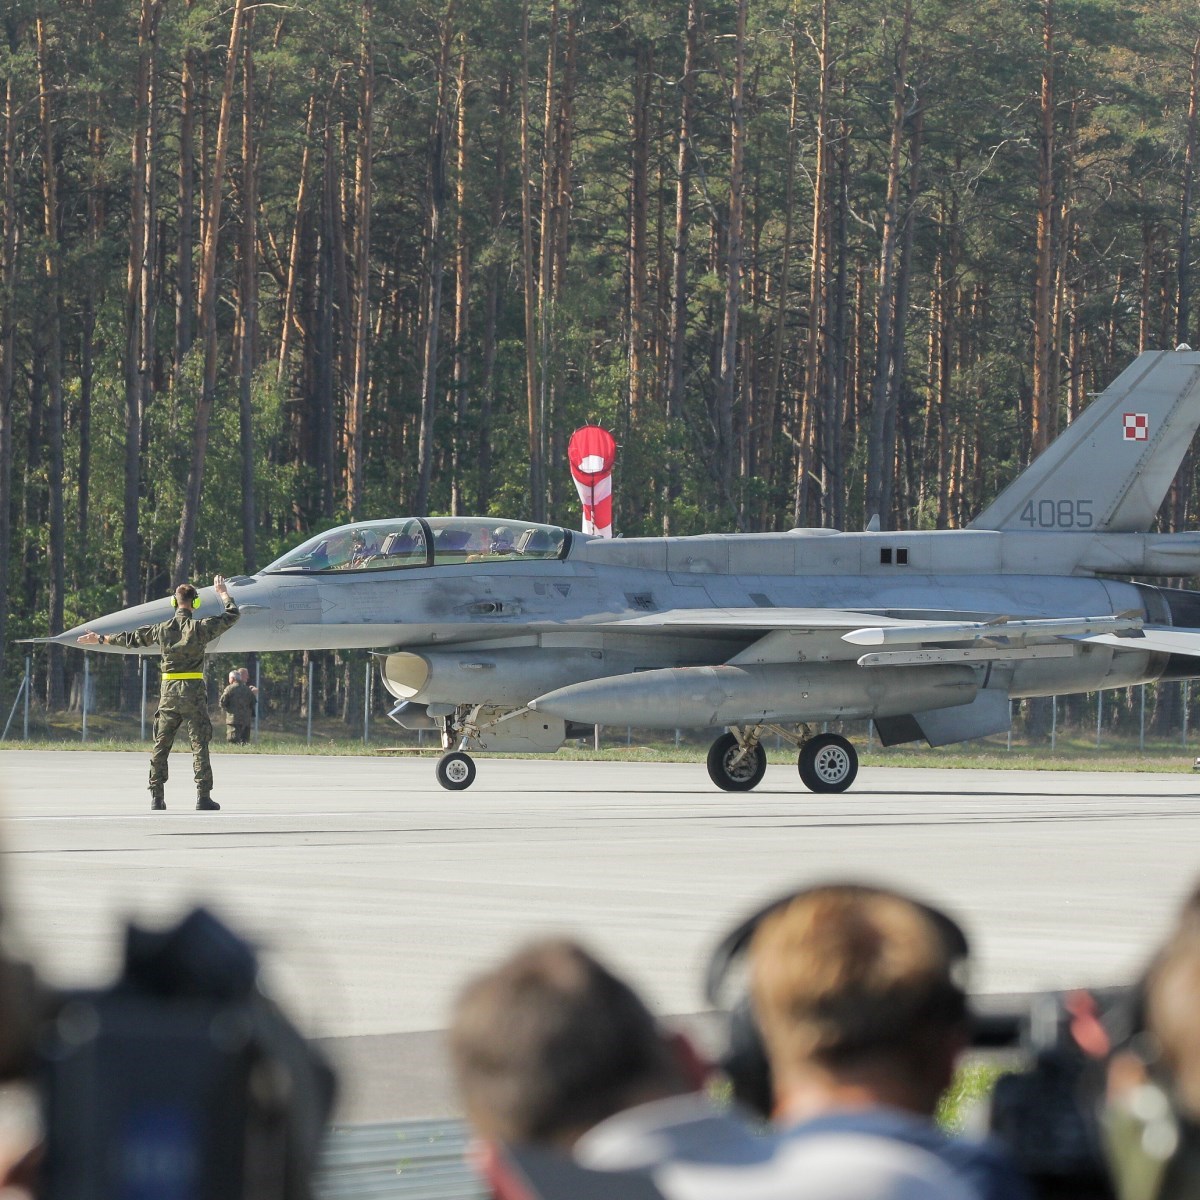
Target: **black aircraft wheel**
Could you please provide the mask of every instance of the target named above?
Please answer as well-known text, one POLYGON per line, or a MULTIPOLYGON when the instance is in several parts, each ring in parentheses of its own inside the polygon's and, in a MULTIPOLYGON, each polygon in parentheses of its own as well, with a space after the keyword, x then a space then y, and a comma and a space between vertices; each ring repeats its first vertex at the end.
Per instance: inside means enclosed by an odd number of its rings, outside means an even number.
POLYGON ((707 768, 711 779, 718 787, 728 791, 749 791, 760 783, 766 770, 766 755, 761 745, 756 745, 739 758, 742 748, 733 733, 726 733, 716 739, 710 749, 707 759, 707 768))
POLYGON ((463 790, 471 786, 476 776, 476 767, 471 757, 465 753, 457 751, 444 754, 439 760, 436 767, 436 777, 442 787, 449 790, 463 790))
POLYGON ((846 790, 856 777, 858 766, 858 755, 852 744, 847 739, 835 734, 822 734, 812 738, 802 746, 798 761, 798 768, 802 781, 809 790, 821 793, 840 792, 846 790))

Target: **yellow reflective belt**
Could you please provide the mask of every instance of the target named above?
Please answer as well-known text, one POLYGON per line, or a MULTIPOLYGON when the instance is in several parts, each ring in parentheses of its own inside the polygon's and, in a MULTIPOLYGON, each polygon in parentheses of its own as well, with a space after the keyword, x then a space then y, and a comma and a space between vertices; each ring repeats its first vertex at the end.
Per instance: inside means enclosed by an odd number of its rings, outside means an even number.
POLYGON ((164 672, 160 678, 168 680, 200 679, 204 678, 203 672, 164 672))

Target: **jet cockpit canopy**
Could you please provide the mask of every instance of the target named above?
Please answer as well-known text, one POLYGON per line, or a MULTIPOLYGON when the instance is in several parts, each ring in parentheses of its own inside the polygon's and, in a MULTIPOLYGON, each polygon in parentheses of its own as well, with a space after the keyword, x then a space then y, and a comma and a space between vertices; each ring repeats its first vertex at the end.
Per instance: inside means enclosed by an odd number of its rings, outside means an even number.
POLYGON ((568 531, 560 527, 494 518, 460 517, 434 517, 430 518, 398 518, 354 523, 319 533, 264 568, 263 573, 319 573, 337 571, 386 570, 482 562, 556 559, 565 557, 571 540, 568 531))

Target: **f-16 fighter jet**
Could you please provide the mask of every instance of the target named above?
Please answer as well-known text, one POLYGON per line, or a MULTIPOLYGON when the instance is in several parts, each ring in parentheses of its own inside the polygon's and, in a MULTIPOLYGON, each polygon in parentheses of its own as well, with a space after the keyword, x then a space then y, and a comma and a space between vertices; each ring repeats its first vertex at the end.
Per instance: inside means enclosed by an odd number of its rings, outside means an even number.
MULTIPOLYGON (((762 737, 773 732, 796 746, 800 779, 813 792, 842 792, 856 778, 858 753, 845 736, 814 731, 825 721, 871 719, 885 745, 923 739, 934 747, 1005 731, 1012 700, 1200 676, 1200 593, 1130 581, 1130 577, 1188 576, 1200 572, 1200 533, 1156 534, 1148 532, 1200 420, 1200 352, 1143 353, 966 530, 853 533, 820 528, 774 533, 604 540, 553 526, 490 518, 407 517, 361 522, 320 533, 252 576, 227 580, 244 616, 213 645, 222 652, 366 648, 374 651, 399 724, 439 732, 444 750, 436 776, 447 789, 467 788, 477 775, 471 751, 551 752, 582 725, 611 724, 641 728, 725 727, 708 754, 709 776, 720 789, 754 789, 767 769, 762 737)), ((168 617, 165 598, 92 621, 55 639, 71 645, 84 627, 109 635, 168 617)), ((205 588, 201 613, 219 611, 219 601, 205 588)))

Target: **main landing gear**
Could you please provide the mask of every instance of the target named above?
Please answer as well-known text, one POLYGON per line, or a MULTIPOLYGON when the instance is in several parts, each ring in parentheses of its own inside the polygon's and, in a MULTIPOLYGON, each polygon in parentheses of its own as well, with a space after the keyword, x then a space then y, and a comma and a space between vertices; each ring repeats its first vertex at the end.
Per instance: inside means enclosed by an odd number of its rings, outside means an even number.
POLYGON ((799 747, 798 770, 802 781, 809 790, 819 793, 832 793, 845 791, 855 779, 858 768, 858 755, 852 744, 840 735, 827 733, 813 735, 807 726, 800 726, 798 732, 774 725, 761 725, 753 727, 734 727, 714 741, 707 757, 707 768, 712 782, 725 791, 750 791, 760 783, 766 770, 766 755, 761 743, 763 732, 771 731, 799 747))

